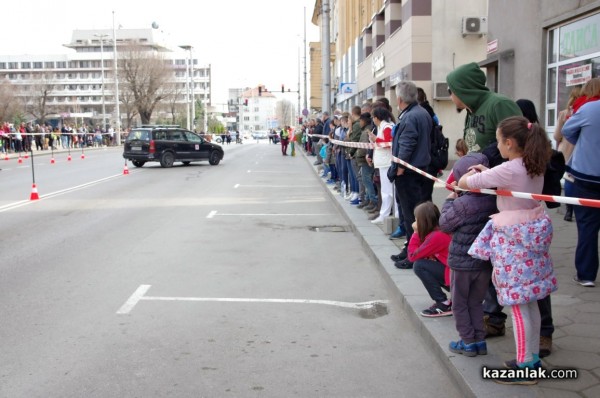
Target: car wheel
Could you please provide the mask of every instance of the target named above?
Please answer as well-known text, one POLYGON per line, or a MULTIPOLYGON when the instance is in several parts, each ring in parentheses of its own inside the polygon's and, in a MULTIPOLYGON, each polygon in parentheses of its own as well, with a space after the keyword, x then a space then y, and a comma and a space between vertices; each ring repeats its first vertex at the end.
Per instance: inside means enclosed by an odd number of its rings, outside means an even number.
POLYGON ((163 168, 168 168, 172 167, 175 160, 175 158, 172 152, 167 152, 163 153, 160 159, 160 163, 163 168))
POLYGON ((185 166, 187 166, 192 162, 188 161, 184 161, 181 163, 185 166))
POLYGON ((221 159, 221 157, 217 150, 215 150, 210 153, 209 162, 212 165, 218 165, 221 159))
POLYGON ((142 166, 146 163, 143 161, 132 161, 132 164, 136 167, 144 167, 142 166))

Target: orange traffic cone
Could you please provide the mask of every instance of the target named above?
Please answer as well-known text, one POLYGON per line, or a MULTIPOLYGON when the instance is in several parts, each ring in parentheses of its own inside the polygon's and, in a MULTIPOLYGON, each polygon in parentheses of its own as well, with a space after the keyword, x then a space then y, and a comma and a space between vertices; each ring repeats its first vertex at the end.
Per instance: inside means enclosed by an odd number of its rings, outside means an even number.
POLYGON ((127 168, 127 163, 124 164, 123 175, 128 175, 129 173, 128 166, 127 168))
POLYGON ((50 161, 51 164, 55 164, 55 159, 52 157, 50 161))
POLYGON ((25 151, 24 158, 26 159, 30 158, 29 157, 28 153, 26 152, 25 151))
POLYGON ((8 153, 5 153, 5 155, 4 160, 6 161, 10 160, 9 159, 8 153))
POLYGON ((69 154, 67 158, 67 161, 71 161, 72 159, 71 155, 69 154))
POLYGON ((19 153, 18 163, 21 164, 23 163, 23 161, 19 153))
POLYGON ((38 193, 36 184, 34 183, 32 186, 32 190, 30 198, 30 200, 37 200, 39 199, 39 195, 38 193))
POLYGON ((85 155, 83 152, 81 155, 81 159, 85 159, 85 155))

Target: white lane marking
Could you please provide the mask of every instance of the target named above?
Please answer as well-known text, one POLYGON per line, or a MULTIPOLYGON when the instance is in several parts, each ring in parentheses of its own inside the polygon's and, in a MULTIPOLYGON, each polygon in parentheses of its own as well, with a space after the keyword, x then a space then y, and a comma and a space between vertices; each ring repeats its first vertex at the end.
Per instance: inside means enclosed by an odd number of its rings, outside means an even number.
POLYGON ((218 213, 214 210, 214 214, 209 214, 210 217, 207 216, 207 218, 214 218, 215 215, 222 216, 334 216, 334 214, 326 213, 218 213))
POLYGON ((218 211, 214 210, 212 211, 208 214, 206 218, 212 218, 218 213, 216 212, 218 211))
POLYGON ((247 173, 251 173, 251 170, 247 170, 247 173))
POLYGON ((130 312, 133 308, 144 296, 146 292, 150 289, 151 285, 140 285, 136 290, 116 313, 119 314, 126 314, 130 312))
POLYGON ((235 186, 234 184, 234 189, 237 189, 240 185, 241 184, 236 184, 235 186))
POLYGON ((20 201, 4 205, 0 207, 0 212, 4 212, 20 207, 34 203, 40 202, 41 200, 48 199, 53 197, 62 195, 67 193, 85 188, 119 177, 123 175, 122 173, 110 176, 79 185, 61 190, 42 195, 39 195, 39 200, 31 201, 20 201))
POLYGON ((317 185, 252 185, 240 184, 236 184, 235 188, 242 187, 249 187, 256 188, 254 187, 265 188, 318 188, 320 189, 321 187, 317 185))
POLYGON ((153 296, 144 296, 152 285, 140 285, 125 303, 116 313, 119 314, 128 314, 141 301, 175 301, 198 302, 229 302, 252 303, 268 303, 313 304, 324 305, 355 309, 360 309, 371 308, 378 304, 388 304, 389 300, 375 300, 357 303, 329 300, 297 299, 278 299, 256 298, 215 298, 193 297, 175 297, 153 296))

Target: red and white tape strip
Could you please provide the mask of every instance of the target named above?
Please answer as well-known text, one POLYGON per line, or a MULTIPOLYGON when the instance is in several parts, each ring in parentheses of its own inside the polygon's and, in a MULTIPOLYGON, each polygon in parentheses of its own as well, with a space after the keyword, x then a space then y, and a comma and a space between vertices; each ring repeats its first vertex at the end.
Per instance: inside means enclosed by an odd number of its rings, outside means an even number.
MULTIPOLYGON (((465 189, 459 188, 425 172, 398 158, 393 156, 392 161, 401 165, 424 176, 429 179, 442 184, 447 188, 453 191, 466 191, 501 196, 515 197, 520 198, 551 202, 591 207, 600 208, 600 200, 548 195, 519 192, 503 190, 483 189, 465 189)), ((330 139, 330 142, 340 146, 362 148, 373 149, 377 147, 391 147, 391 143, 363 143, 349 142, 330 139)), ((309 135, 314 136, 321 138, 329 138, 324 135, 309 135)))

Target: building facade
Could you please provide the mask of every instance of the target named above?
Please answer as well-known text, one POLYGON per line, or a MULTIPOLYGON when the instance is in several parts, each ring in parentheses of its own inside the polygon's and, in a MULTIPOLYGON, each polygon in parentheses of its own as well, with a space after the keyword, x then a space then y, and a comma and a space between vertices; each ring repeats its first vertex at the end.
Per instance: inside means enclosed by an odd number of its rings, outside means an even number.
POLYGON ((239 123, 240 131, 244 133, 251 133, 259 131, 266 131, 277 126, 277 121, 276 108, 277 98, 272 93, 267 91, 264 86, 260 85, 259 86, 244 90, 239 98, 239 123))
MULTIPOLYGON (((381 97, 387 97, 396 110, 395 85, 404 80, 411 80, 424 90, 444 126, 445 132, 453 142, 460 136, 464 119, 458 118, 448 95, 445 80, 446 75, 462 63, 484 60, 487 42, 487 2, 478 0, 463 0, 450 2, 430 0, 330 0, 330 22, 331 40, 335 42, 335 53, 331 58, 331 88, 332 108, 349 111, 352 106, 374 101, 381 97), (466 29, 466 22, 476 20, 481 24, 478 30, 471 32, 466 29)), ((322 0, 317 0, 312 22, 322 27, 322 0)), ((322 88, 315 84, 311 84, 313 96, 322 88)), ((311 69, 311 77, 315 75, 311 69)))
POLYGON ((550 133, 554 131, 558 112, 565 108, 571 89, 595 77, 600 77, 600 1, 532 0, 524 2, 515 0, 489 3, 490 10, 488 41, 492 43, 485 58, 480 61, 480 65, 485 66, 492 87, 514 99, 526 98, 534 102, 542 123, 550 133))
MULTIPOLYGON (((17 96, 25 100, 35 95, 36 87, 44 83, 49 89, 47 104, 54 118, 64 119, 86 119, 88 123, 101 124, 103 119, 116 127, 116 82, 123 83, 123 77, 115 78, 114 69, 113 30, 74 30, 71 41, 64 46, 75 51, 63 54, 47 55, 0 55, 0 79, 7 79, 16 89, 17 96)), ((168 88, 176 94, 175 101, 185 116, 187 106, 193 102, 192 98, 206 106, 211 104, 211 73, 210 66, 204 67, 198 65, 198 60, 191 56, 192 52, 190 48, 184 49, 168 45, 163 38, 161 32, 155 29, 120 29, 115 31, 117 46, 117 58, 119 58, 119 49, 134 44, 145 50, 160 53, 174 72, 168 88)), ((123 104, 120 100, 121 125, 125 125, 123 104)), ((165 116, 167 112, 159 108, 154 116, 159 116, 162 110, 165 116)), ((196 126, 202 127, 202 120, 197 120, 196 126)), ((120 97, 125 94, 121 85, 120 97)))

